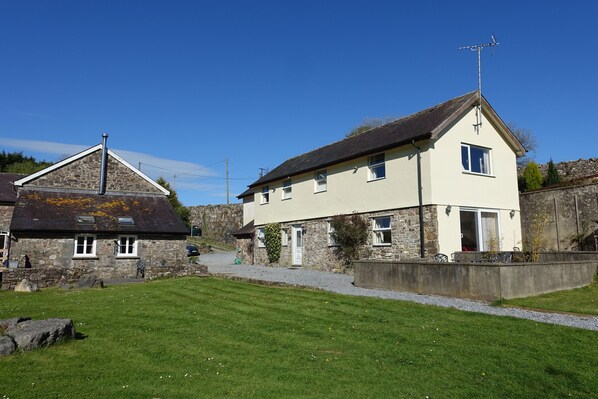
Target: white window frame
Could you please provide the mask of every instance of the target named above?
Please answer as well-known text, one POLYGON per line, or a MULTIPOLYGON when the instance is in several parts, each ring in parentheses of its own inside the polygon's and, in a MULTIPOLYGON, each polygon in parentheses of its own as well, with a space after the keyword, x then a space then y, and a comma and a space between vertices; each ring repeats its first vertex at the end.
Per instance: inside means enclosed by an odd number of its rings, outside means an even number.
POLYGON ((379 153, 368 157, 368 181, 372 181, 384 179, 386 178, 385 157, 385 153, 379 153))
POLYGON ((96 235, 90 234, 80 234, 75 236, 74 243, 74 257, 96 257, 97 239, 96 235), (79 247, 80 247, 79 243, 79 239, 83 239, 83 252, 78 252, 79 247), (88 242, 89 238, 93 240, 91 244, 91 252, 88 252, 88 248, 89 246, 88 242))
POLYGON ((292 181, 293 180, 289 179, 283 182, 282 191, 282 200, 287 200, 292 199, 292 181))
POLYGON ((485 147, 463 143, 461 145, 461 160, 462 168, 463 172, 473 174, 489 176, 492 176, 492 173, 491 148, 485 147), (477 150, 482 152, 482 157, 477 159, 482 162, 480 162, 479 169, 481 171, 475 171, 476 168, 472 168, 472 149, 477 150))
POLYGON ((501 224, 500 211, 495 209, 477 208, 461 208, 459 212, 469 212, 475 214, 476 232, 477 236, 476 239, 477 247, 478 245, 477 251, 487 251, 491 249, 486 247, 488 247, 489 240, 493 238, 485 236, 486 230, 483 224, 483 213, 496 215, 496 235, 497 233, 496 242, 497 248, 500 252, 502 246, 501 233, 501 224))
POLYGON ((138 240, 136 235, 118 235, 117 252, 117 257, 137 257, 138 240), (125 239, 124 247, 126 248, 126 252, 122 252, 123 244, 123 239, 125 239), (128 242, 133 239, 133 243, 132 245, 128 242))
POLYGON ((262 188, 261 197, 261 205, 268 204, 270 199, 269 186, 265 186, 262 188))
POLYGON ((391 216, 380 216, 372 219, 372 240, 373 246, 388 246, 392 245, 392 220, 391 216), (388 220, 388 227, 384 227, 384 225, 380 225, 378 222, 384 220, 388 220), (389 240, 387 243, 384 239, 385 237, 385 232, 389 234, 389 240))
POLYGON ((258 228, 256 237, 257 235, 258 248, 265 248, 265 228, 258 228))
POLYGON ((285 247, 289 245, 289 235, 286 228, 285 230, 284 228, 282 229, 281 230, 281 246, 285 246, 285 247))
POLYGON ((333 237, 332 234, 335 231, 333 227, 332 228, 332 224, 329 220, 327 223, 327 227, 328 245, 330 247, 338 247, 339 245, 333 237))
POLYGON ((324 192, 327 191, 327 171, 325 168, 324 170, 320 170, 315 172, 314 177, 314 193, 324 192))

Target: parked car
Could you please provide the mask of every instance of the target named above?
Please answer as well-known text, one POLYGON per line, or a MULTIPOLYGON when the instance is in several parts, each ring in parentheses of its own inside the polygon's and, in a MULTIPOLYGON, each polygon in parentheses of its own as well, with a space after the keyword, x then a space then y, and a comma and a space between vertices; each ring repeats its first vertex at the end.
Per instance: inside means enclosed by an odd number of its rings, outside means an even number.
POLYGON ((196 245, 188 244, 186 246, 186 252, 188 257, 197 256, 201 255, 200 254, 198 247, 196 245))

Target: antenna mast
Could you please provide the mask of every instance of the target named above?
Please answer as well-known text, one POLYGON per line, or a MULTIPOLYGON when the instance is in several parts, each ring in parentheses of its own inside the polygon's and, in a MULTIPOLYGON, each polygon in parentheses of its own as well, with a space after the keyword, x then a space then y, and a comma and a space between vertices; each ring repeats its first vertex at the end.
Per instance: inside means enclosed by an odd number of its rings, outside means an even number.
POLYGON ((490 43, 481 44, 465 46, 458 47, 459 50, 469 49, 472 51, 477 51, 478 61, 478 97, 479 103, 476 112, 476 123, 473 128, 479 133, 479 129, 482 124, 482 96, 481 92, 482 88, 481 69, 481 50, 486 47, 493 47, 499 44, 496 40, 494 34, 492 34, 491 37, 492 42, 490 43))

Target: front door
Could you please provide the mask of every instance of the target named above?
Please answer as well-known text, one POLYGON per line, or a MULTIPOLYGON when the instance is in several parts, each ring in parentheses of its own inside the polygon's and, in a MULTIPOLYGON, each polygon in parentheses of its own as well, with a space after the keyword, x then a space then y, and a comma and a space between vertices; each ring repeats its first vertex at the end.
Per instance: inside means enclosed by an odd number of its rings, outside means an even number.
POLYGON ((5 261, 8 260, 8 254, 9 236, 8 232, 2 231, 0 233, 0 264, 4 264, 5 261))
POLYGON ((292 228, 292 261, 293 265, 297 266, 301 266, 302 262, 302 225, 293 225, 292 228))

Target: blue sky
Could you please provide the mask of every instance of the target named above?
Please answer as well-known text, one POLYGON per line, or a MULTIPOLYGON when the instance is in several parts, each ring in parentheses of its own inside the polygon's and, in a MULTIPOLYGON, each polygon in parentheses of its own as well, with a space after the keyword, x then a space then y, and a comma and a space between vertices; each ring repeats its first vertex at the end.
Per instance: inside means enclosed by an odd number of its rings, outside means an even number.
POLYGON ((504 120, 532 131, 540 143, 534 159, 540 162, 596 157, 598 70, 598 46, 595 42, 598 6, 592 1, 501 1, 497 2, 445 1, 159 1, 146 0, 94 1, 0 1, 0 150, 22 151, 41 160, 56 161, 101 142, 102 132, 109 133, 108 147, 153 178, 162 176, 171 182, 185 205, 226 203, 225 169, 228 159, 230 202, 258 177, 259 168, 273 168, 286 159, 336 141, 369 117, 401 117, 477 89, 477 53, 457 50, 458 46, 486 43, 493 32, 501 45, 482 51, 483 93, 504 120))

